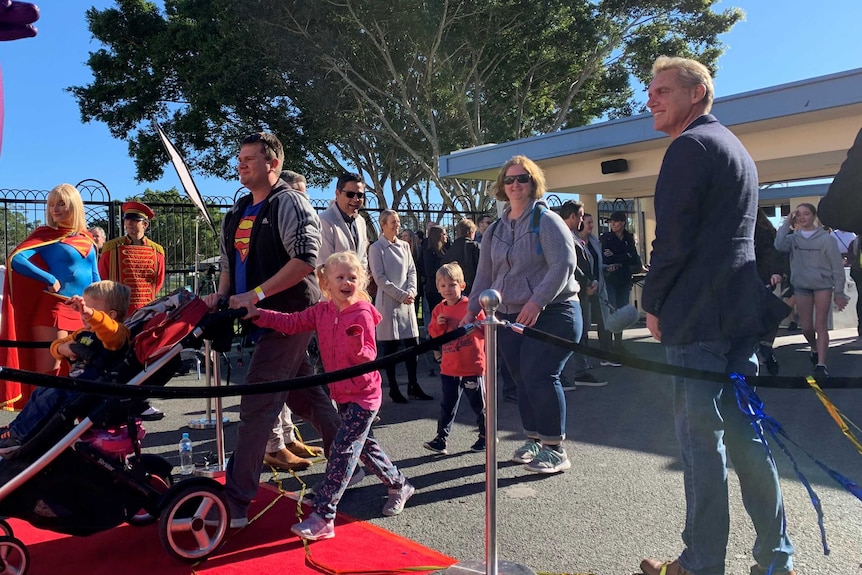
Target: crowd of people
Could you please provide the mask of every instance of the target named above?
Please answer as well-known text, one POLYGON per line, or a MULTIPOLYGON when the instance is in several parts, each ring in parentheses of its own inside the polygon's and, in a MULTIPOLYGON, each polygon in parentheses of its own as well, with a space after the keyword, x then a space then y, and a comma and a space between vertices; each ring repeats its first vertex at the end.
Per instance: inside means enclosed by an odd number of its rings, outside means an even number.
MULTIPOLYGON (((809 344, 814 377, 827 377, 828 308, 847 306, 841 248, 817 222, 815 205, 798 204, 777 231, 757 212, 758 178, 753 160, 737 138, 710 114, 714 90, 708 69, 691 59, 659 57, 647 93, 655 129, 671 136, 658 179, 655 196, 655 233, 649 269, 643 263, 625 211, 611 213, 608 232, 595 236, 595 217, 573 200, 552 211, 543 198, 547 191, 543 170, 530 158, 516 155, 499 168, 492 190, 503 206, 498 218, 460 219, 452 243, 444 227, 432 222, 424 232, 402 229, 398 212, 386 209, 379 214, 379 239, 370 243, 362 210, 367 187, 360 173, 339 176, 331 205, 318 215, 305 194, 305 177, 284 169, 284 148, 276 136, 262 132, 249 135, 239 144, 239 181, 249 190, 224 217, 220 239, 221 272, 216 292, 203 297, 212 309, 222 300, 247 311, 242 327, 256 347, 244 380, 247 385, 313 374, 306 349, 316 336, 324 370, 333 372, 420 345, 420 316, 430 338, 469 324, 479 327, 434 352, 440 367, 442 397, 435 435, 423 447, 446 455, 461 395, 467 395, 479 431, 471 450, 485 451, 485 360, 480 293, 492 288, 501 294, 498 318, 588 346, 590 326, 596 325, 599 350, 611 353, 599 366, 618 367, 626 354, 621 331, 610 328, 609 316, 630 302, 634 275, 646 273, 641 302, 650 334, 664 346, 669 365, 755 375, 758 355, 771 374, 779 371, 772 346, 777 328, 764 320, 770 291, 788 281, 802 333, 809 344)), ((5 364, 53 374, 71 366, 91 374, 94 365, 80 365, 71 345, 85 328, 112 353, 128 344, 128 333, 118 328, 122 318, 154 298, 164 283, 164 249, 144 236, 154 212, 140 201, 123 203, 124 236, 105 242, 104 230, 86 228, 81 197, 74 187, 63 183, 48 194, 45 221, 8 258, 1 338, 56 342, 50 351, 4 348, 5 364)), ((291 529, 302 538, 313 540, 335 537, 334 520, 343 493, 370 471, 388 488, 382 515, 399 515, 416 490, 375 439, 372 427, 384 402, 381 374, 373 372, 328 385, 242 397, 236 447, 227 467, 226 490, 232 528, 243 528, 258 487, 261 461, 279 469, 305 469, 321 454, 327 458, 325 479, 313 488, 312 513, 291 529), (310 447, 294 434, 293 413, 314 426, 323 447, 310 447)), ((727 455, 732 457, 756 534, 752 575, 795 573, 777 473, 759 432, 736 406, 732 385, 673 376, 675 425, 681 453, 687 503, 681 556, 671 561, 643 560, 641 568, 646 575, 709 575, 723 573, 728 535, 727 455)), ((518 405, 524 443, 509 457, 531 473, 554 474, 568 469, 566 390, 607 384, 586 356, 505 329, 497 334, 501 376, 518 405)), ((3 408, 20 409, 34 393, 21 420, 0 432, 0 455, 11 455, 58 398, 5 381, 3 408)), ((419 386, 415 353, 405 358, 406 396, 392 364, 385 368, 389 400, 395 404, 435 398, 419 386)), ((853 276, 862 278, 858 240, 845 248, 853 276)))

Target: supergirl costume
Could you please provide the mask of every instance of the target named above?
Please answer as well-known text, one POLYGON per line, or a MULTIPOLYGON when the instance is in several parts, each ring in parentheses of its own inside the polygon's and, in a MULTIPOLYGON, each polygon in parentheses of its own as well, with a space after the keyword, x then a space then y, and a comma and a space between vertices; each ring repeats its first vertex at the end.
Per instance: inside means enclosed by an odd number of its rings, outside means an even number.
MULTIPOLYGON (((80 232, 69 228, 43 226, 38 228, 11 253, 7 263, 0 330, 0 339, 20 341, 34 341, 33 326, 48 326, 71 332, 83 327, 80 315, 64 303, 68 297, 81 294, 88 285, 100 279, 97 267, 96 249, 91 235, 85 231, 80 232), (58 281, 61 287, 56 294, 46 290, 58 281)), ((9 381, 0 381, 0 409, 17 410, 23 407, 33 390, 32 386, 9 381)), ((34 349, 0 347, 0 363, 5 367, 35 370, 36 354, 34 349)))

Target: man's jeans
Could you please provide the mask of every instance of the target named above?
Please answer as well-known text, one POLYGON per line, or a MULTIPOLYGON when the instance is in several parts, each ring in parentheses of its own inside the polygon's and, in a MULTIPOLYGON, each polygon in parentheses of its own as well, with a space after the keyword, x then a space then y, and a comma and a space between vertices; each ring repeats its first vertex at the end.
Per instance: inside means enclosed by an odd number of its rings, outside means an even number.
MULTIPOLYGON (((552 442, 559 442, 565 438, 566 400, 560 381, 560 373, 572 352, 567 349, 516 333, 509 329, 498 329, 498 349, 504 365, 517 385, 518 403, 524 432, 527 437, 552 442)), ((548 305, 540 314, 534 328, 569 341, 577 341, 581 336, 582 322, 579 302, 572 301, 548 305)), ((515 322, 518 314, 497 314, 501 320, 515 322)))
MULTIPOLYGON (((686 548, 678 559, 685 570, 702 575, 723 575, 729 528, 726 448, 739 478, 744 505, 758 534, 753 549, 754 558, 760 566, 767 568, 774 562, 775 572, 783 573, 792 569, 793 546, 786 532, 784 508, 776 469, 749 418, 738 408, 732 382, 718 383, 673 376, 676 434, 681 448, 687 508, 685 526, 682 536, 686 548)), ((751 337, 665 346, 668 364, 723 373, 756 374, 758 364, 753 352, 756 338, 751 337)))

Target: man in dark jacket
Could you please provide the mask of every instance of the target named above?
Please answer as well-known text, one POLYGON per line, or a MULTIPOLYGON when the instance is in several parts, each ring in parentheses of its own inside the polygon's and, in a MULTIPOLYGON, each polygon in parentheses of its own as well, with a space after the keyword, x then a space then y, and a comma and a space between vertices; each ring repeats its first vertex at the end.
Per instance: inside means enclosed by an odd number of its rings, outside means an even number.
MULTIPOLYGON (((238 170, 241 182, 251 193, 241 198, 224 219, 220 244, 221 272, 218 291, 205 297, 206 303, 213 308, 220 298, 230 298, 230 306, 236 309, 251 306, 286 312, 302 311, 320 299, 320 289, 314 274, 320 243, 320 222, 306 196, 279 179, 284 157, 282 143, 272 134, 256 132, 241 141, 238 170)), ((268 394, 242 396, 236 448, 227 468, 226 491, 231 514, 231 528, 240 528, 246 526, 248 508, 258 489, 260 468, 273 423, 285 402, 291 410, 313 425, 321 435, 327 452, 341 421, 325 391, 319 385, 305 389, 268 394)), ((305 355, 312 332, 289 336, 268 330, 255 331, 256 345, 245 379, 248 384, 294 378, 303 368, 310 375, 305 355)))
MULTIPOLYGON (((723 373, 756 374, 757 364, 752 352, 762 329, 763 288, 757 275, 753 238, 758 196, 758 179, 755 164, 739 140, 710 114, 714 90, 708 68, 693 60, 661 57, 654 64, 647 105, 654 117, 654 128, 673 137, 663 160, 655 192, 656 229, 652 256, 642 298, 649 332, 665 346, 669 364, 723 373)), ((737 406, 731 381, 720 383, 674 376, 674 413, 684 475, 687 510, 682 538, 686 547, 678 559, 668 563, 647 559, 640 564, 645 575, 723 575, 729 530, 726 451, 731 457, 741 484, 745 505, 757 532, 752 575, 792 573, 793 546, 786 532, 783 504, 775 466, 751 421, 737 406)))
POLYGON ((476 273, 479 257, 479 244, 473 239, 477 229, 474 222, 468 218, 464 218, 457 223, 455 228, 456 238, 452 245, 441 258, 441 264, 457 262, 464 272, 466 287, 463 291, 463 295, 469 295, 476 273))

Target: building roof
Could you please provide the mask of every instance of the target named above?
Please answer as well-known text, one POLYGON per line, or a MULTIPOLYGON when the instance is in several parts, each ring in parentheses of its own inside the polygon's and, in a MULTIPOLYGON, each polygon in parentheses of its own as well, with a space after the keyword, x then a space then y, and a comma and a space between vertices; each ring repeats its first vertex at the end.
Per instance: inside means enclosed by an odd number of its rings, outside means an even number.
MULTIPOLYGON (((834 176, 862 124, 862 68, 851 70, 715 99, 712 113, 739 137, 757 163, 761 184, 776 182, 834 176)), ((605 197, 639 197, 652 195, 663 155, 669 141, 667 135, 654 131, 651 114, 640 115, 498 144, 491 144, 454 152, 439 159, 440 176, 467 179, 495 179, 499 166, 516 154, 526 155, 538 163, 545 171, 549 189, 555 192, 599 194, 605 197), (628 160, 628 171, 602 175, 601 162, 620 158, 628 160)))

